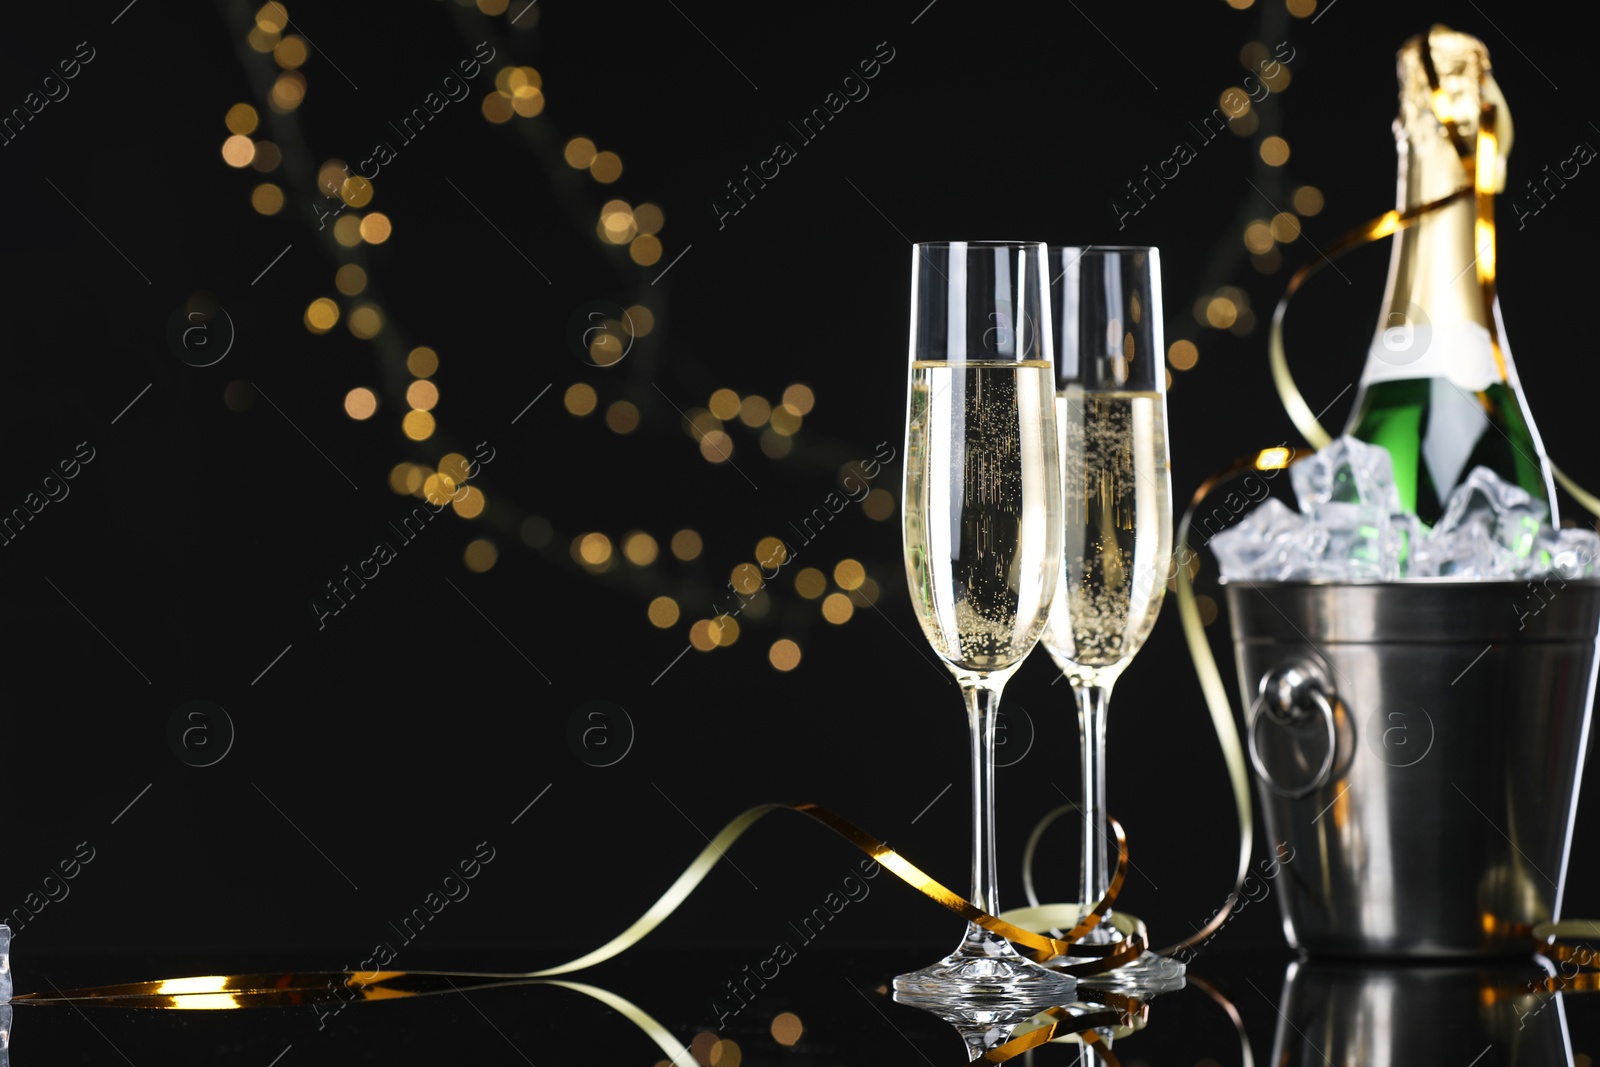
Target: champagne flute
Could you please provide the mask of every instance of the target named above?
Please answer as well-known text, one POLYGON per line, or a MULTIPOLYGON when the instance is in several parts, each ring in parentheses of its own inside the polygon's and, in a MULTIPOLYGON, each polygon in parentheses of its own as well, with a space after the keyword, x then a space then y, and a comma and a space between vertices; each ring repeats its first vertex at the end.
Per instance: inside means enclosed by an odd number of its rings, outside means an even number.
MULTIPOLYGON (((1042 643, 1073 687, 1078 708, 1082 750, 1082 898, 1086 911, 1106 894, 1110 878, 1105 783, 1106 713, 1112 688, 1150 633, 1160 609, 1172 566, 1172 529, 1159 254, 1156 248, 1091 246, 1050 249, 1051 303, 1058 335, 1056 415, 1063 460, 1063 515, 1062 568, 1042 643)), ((1152 991, 1183 976, 1183 965, 1148 952, 1095 982, 1152 991)), ((1120 939, 1109 912, 1084 941, 1101 944, 1120 939)))
MULTIPOLYGON (((994 774, 995 721, 1004 684, 1034 647, 1044 627, 1059 573, 1061 477, 1053 406, 1054 376, 1045 246, 1035 242, 920 243, 914 247, 904 506, 904 542, 909 588, 923 633, 962 688, 971 730, 973 811, 971 903, 990 914, 996 914, 994 774)), ((895 979, 896 999, 926 1007, 998 1003, 1022 998, 1054 1004, 1068 1001, 1076 982, 1024 959, 1000 936, 970 922, 963 941, 944 961, 895 979)))

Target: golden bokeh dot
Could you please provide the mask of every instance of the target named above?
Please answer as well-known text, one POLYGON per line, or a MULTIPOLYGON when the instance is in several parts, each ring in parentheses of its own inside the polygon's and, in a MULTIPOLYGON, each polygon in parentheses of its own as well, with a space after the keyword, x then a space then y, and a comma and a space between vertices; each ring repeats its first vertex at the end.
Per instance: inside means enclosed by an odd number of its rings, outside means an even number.
POLYGON ((709 1067, 740 1067, 742 1060, 742 1051, 739 1045, 731 1038, 726 1038, 718 1041, 711 1049, 709 1057, 709 1067))
POLYGON ((889 492, 881 488, 877 488, 868 493, 862 502, 863 511, 871 519, 877 521, 885 521, 893 516, 895 509, 895 497, 889 492))
POLYGON ((358 387, 349 391, 344 400, 344 410, 349 417, 358 421, 369 419, 377 410, 377 398, 373 391, 364 387, 358 387))
POLYGON ((1211 298, 1206 306, 1205 317, 1208 324, 1219 329, 1224 329, 1232 326, 1238 315, 1238 309, 1234 302, 1226 297, 1219 296, 1211 298))
POLYGON ((730 584, 734 591, 742 595, 751 595, 763 587, 764 583, 760 570, 754 565, 750 563, 739 563, 730 572, 730 584))
POLYGON ((797 668, 802 658, 800 646, 791 639, 783 638, 773 643, 769 649, 768 656, 769 661, 774 668, 782 672, 788 672, 797 668))
POLYGON ((469 543, 464 550, 464 563, 469 570, 478 573, 488 572, 498 561, 498 550, 492 541, 484 538, 478 538, 469 543))
POLYGON ((626 244, 635 236, 636 230, 632 209, 625 200, 615 199, 607 202, 602 206, 599 221, 597 225, 598 235, 608 243, 616 245, 626 244))
POLYGON ((291 35, 282 38, 273 49, 274 59, 280 67, 286 70, 294 70, 306 63, 309 55, 305 40, 299 36, 291 35))
POLYGON ((603 184, 609 184, 616 181, 621 176, 623 168, 621 159, 615 152, 603 151, 594 155, 589 165, 589 170, 594 179, 603 184))
POLYGON ((571 414, 581 417, 589 415, 595 410, 597 403, 597 396, 594 389, 585 383, 574 383, 567 389, 563 399, 564 405, 571 414))
POLYGON ((321 297, 311 302, 304 315, 305 324, 310 331, 317 334, 325 334, 337 323, 339 316, 339 307, 331 298, 321 297))
POLYGON ((745 425, 752 428, 759 428, 767 423, 771 414, 771 405, 766 399, 758 395, 752 395, 744 398, 740 406, 739 419, 745 425))
POLYGON ((1236 10, 1243 10, 1247 9, 1253 5, 1256 0, 1226 0, 1229 6, 1236 10))
POLYGON ((623 542, 623 553, 629 562, 640 567, 647 566, 655 562, 659 553, 659 546, 653 535, 640 531, 633 531, 625 535, 623 542))
POLYGON ((496 16, 504 13, 508 9, 509 0, 475 0, 478 10, 485 15, 496 16))
POLYGON ((803 569, 796 575, 794 584, 798 594, 807 599, 815 599, 823 595, 827 586, 827 579, 825 574, 817 568, 808 567, 803 569))
POLYGON ((866 578, 865 571, 860 563, 852 559, 847 558, 839 562, 834 569, 834 580, 842 590, 850 590, 858 588, 866 578))
POLYGON ((652 625, 664 629, 673 626, 678 620, 680 616, 680 610, 677 603, 673 598, 666 596, 658 596, 651 601, 647 609, 647 615, 652 625))
POLYGON ((880 590, 878 585, 872 578, 866 578, 861 586, 848 592, 848 598, 852 604, 862 607, 871 606, 877 601, 880 590))
POLYGON ((259 172, 266 173, 275 170, 281 162, 281 152, 274 142, 266 140, 258 140, 255 145, 255 153, 251 166, 259 172))
POLYGON ((645 234, 657 234, 664 224, 664 213, 660 207, 652 203, 644 203, 635 208, 633 213, 638 232, 645 234))
POLYGON ((711 621, 702 619, 694 623, 691 627, 688 635, 690 644, 698 651, 707 652, 717 647, 717 639, 713 631, 713 625, 711 621))
POLYGON ((1315 186, 1306 185, 1300 187, 1294 192, 1292 201, 1295 211, 1304 216, 1314 216, 1321 212, 1325 203, 1323 193, 1315 186))
POLYGON ((272 0, 259 8, 255 16, 256 25, 265 32, 274 33, 281 33, 287 26, 289 21, 287 11, 284 5, 276 0, 272 0))
POLYGON ((285 200, 282 190, 274 183, 262 183, 253 189, 251 195, 251 204, 256 211, 264 215, 273 215, 282 209, 285 200))
POLYGON ((408 495, 421 491, 426 469, 408 462, 402 462, 395 465, 391 470, 388 481, 392 491, 399 495, 408 495))
POLYGON ((348 166, 343 160, 336 158, 329 158, 318 169, 316 182, 318 191, 322 195, 330 197, 336 196, 344 182, 348 173, 348 166))
POLYGON ((250 138, 241 134, 232 134, 224 141, 221 152, 225 162, 235 168, 242 168, 248 166, 254 158, 255 147, 250 138))
POLYGON ((1179 370, 1190 370, 1197 364, 1199 354, 1197 346, 1191 341, 1186 339, 1180 339, 1173 342, 1169 348, 1168 359, 1172 367, 1179 370))
POLYGON ((733 451, 733 441, 724 431, 714 430, 702 435, 700 442, 700 450, 703 457, 709 462, 719 464, 730 459, 733 451))
POLYGON ((1242 138, 1251 136, 1255 133, 1259 125, 1259 118, 1257 112, 1253 110, 1243 113, 1237 117, 1229 120, 1229 130, 1235 135, 1242 138))
POLYGON ((623 322, 633 337, 642 337, 648 335, 654 327, 654 315, 648 308, 642 305, 635 305, 625 309, 623 322))
POLYGON ((1247 249, 1254 254, 1263 254, 1272 249, 1275 240, 1270 224, 1263 220, 1258 219, 1250 222, 1246 227, 1243 233, 1243 241, 1247 249))
POLYGON ((367 282, 367 276, 363 268, 355 264, 345 264, 336 272, 335 283, 337 289, 343 294, 352 296, 360 293, 365 289, 367 282))
POLYGON ((381 332, 384 323, 383 316, 375 305, 364 304, 353 309, 348 320, 348 328, 353 335, 361 339, 369 339, 381 332))
POLYGON ((755 559, 760 566, 765 569, 773 569, 783 566, 788 560, 788 548, 782 540, 776 537, 768 536, 759 540, 755 549, 755 559))
POLYGON ((362 239, 361 230, 361 220, 358 215, 348 214, 340 217, 335 223, 333 229, 333 234, 337 243, 346 248, 353 248, 359 245, 362 239))
POLYGON ((692 1056, 701 1067, 709 1067, 711 1051, 719 1039, 717 1032, 703 1031, 694 1035, 689 1046, 692 1056))
POLYGON ((663 252, 662 244, 657 237, 647 234, 641 234, 634 238, 629 247, 630 258, 637 264, 643 266, 650 266, 659 261, 663 252))
POLYGON ((1293 213, 1283 212, 1274 216, 1270 223, 1271 231, 1275 239, 1281 243, 1289 243, 1300 237, 1301 227, 1298 219, 1293 213))
POLYGON ((600 566, 610 562, 613 550, 610 539, 602 533, 592 532, 581 536, 574 541, 574 553, 579 562, 592 566, 600 566))
POLYGON ((770 1028, 772 1036, 777 1043, 786 1047, 791 1047, 798 1042, 803 1033, 803 1026, 799 1017, 793 1013, 783 1012, 773 1018, 770 1028))
POLYGON ((849 620, 855 611, 849 597, 842 593, 831 593, 822 601, 822 614, 827 621, 836 625, 841 625, 849 620))
POLYGON ((232 106, 225 115, 225 123, 230 132, 237 135, 248 135, 254 132, 257 127, 259 120, 258 113, 251 105, 244 103, 239 103, 232 106))
POLYGON ((457 453, 448 453, 441 457, 438 463, 438 471, 450 477, 458 484, 463 483, 472 477, 471 465, 464 455, 457 453))
POLYGON ((630 402, 624 400, 615 402, 607 407, 605 418, 608 428, 619 434, 627 434, 632 432, 639 426, 640 416, 637 407, 630 402))
POLYGON ((809 387, 803 384, 796 383, 785 389, 782 398, 782 404, 798 415, 803 416, 810 413, 815 403, 814 393, 809 387))
POLYGON ((487 503, 485 494, 478 488, 471 486, 467 486, 455 495, 452 501, 453 508, 458 516, 465 519, 473 519, 481 515, 487 503))
POLYGON ((430 412, 412 410, 407 412, 402 421, 402 430, 407 437, 413 440, 425 440, 432 436, 435 428, 435 421, 430 412))
POLYGON ((407 369, 409 373, 418 378, 426 378, 432 376, 437 370, 439 361, 436 351, 426 346, 418 346, 411 351, 407 358, 407 369))
POLYGON ((381 244, 388 240, 392 232, 392 224, 386 215, 380 212, 372 212, 360 220, 360 237, 371 244, 381 244))
POLYGON ((801 414, 793 407, 785 403, 773 408, 770 418, 771 429, 774 433, 785 436, 791 436, 800 430, 803 420, 801 414))
POLYGON ((1307 18, 1317 10, 1317 0, 1286 0, 1286 8, 1292 16, 1299 18, 1307 18))
POLYGON ((507 122, 515 113, 512 100, 509 96, 499 92, 490 92, 483 99, 481 106, 482 112, 485 118, 492 123, 499 124, 507 122))
POLYGON ((1200 595, 1195 598, 1195 606, 1203 626, 1208 626, 1214 622, 1218 613, 1218 606, 1215 600, 1209 596, 1200 595))
POLYGON ((703 541, 699 534, 691 529, 683 529, 675 533, 671 539, 670 545, 673 556, 681 561, 691 561, 699 557, 703 550, 703 541))
POLYGON ((359 175, 352 175, 341 182, 338 188, 340 197, 347 205, 358 208, 366 206, 372 199, 375 194, 375 190, 371 181, 359 175))
POLYGON ((1275 248, 1267 252, 1251 256, 1252 264, 1259 273, 1270 274, 1278 270, 1282 263, 1282 256, 1275 248))
POLYGON ((1290 157, 1290 149, 1288 143, 1284 138, 1277 136, 1269 136, 1262 141, 1259 147, 1259 153, 1262 160, 1270 166, 1276 167, 1284 165, 1290 157))
POLYGON ((1219 105, 1225 113, 1232 119, 1238 119, 1249 113, 1251 109, 1249 96, 1236 87, 1231 87, 1222 93, 1219 99, 1219 105))
POLYGON ((722 388, 715 391, 711 396, 708 403, 709 410, 719 419, 725 421, 730 421, 739 414, 741 406, 741 399, 737 393, 731 389, 722 388))
POLYGON ((596 146, 593 141, 585 137, 577 137, 570 140, 564 148, 564 157, 568 165, 576 169, 587 169, 595 159, 597 153, 596 146))
POLYGON ((303 102, 306 91, 306 80, 299 71, 286 71, 277 77, 269 94, 269 101, 273 107, 281 113, 292 111, 303 102))
POLYGON ((439 389, 433 382, 426 380, 418 380, 412 382, 408 387, 406 393, 406 399, 409 406, 414 409, 426 411, 432 410, 437 404, 439 399, 439 389))
POLYGON ((532 86, 524 86, 514 91, 512 99, 512 107, 515 113, 523 117, 535 117, 543 111, 545 104, 545 97, 540 89, 532 86))
POLYGON ((760 447, 763 454, 774 460, 781 459, 788 455, 793 447, 793 441, 791 437, 775 432, 771 427, 763 431, 760 440, 760 447))
POLYGON ((722 615, 711 621, 711 634, 720 647, 729 647, 736 643, 740 634, 740 626, 736 619, 728 615, 722 615))
POLYGON ((259 24, 252 27, 247 35, 247 41, 254 50, 261 53, 270 53, 275 47, 279 37, 277 32, 265 30, 259 24))

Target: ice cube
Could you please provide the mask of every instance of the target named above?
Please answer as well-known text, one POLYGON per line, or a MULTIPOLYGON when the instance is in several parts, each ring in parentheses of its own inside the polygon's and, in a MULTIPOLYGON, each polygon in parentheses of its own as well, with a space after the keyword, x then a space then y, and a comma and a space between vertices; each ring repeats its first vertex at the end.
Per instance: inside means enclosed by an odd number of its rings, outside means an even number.
POLYGON ((1343 435, 1309 457, 1290 467, 1291 480, 1301 512, 1314 519, 1320 506, 1329 503, 1361 504, 1380 510, 1386 517, 1401 511, 1398 490, 1394 481, 1391 457, 1386 449, 1343 435))
POLYGON ((1280 580, 1309 577, 1327 542, 1327 534, 1274 498, 1268 498, 1235 525, 1215 535, 1209 543, 1224 577, 1237 580, 1280 580))
POLYGON ((1595 573, 1597 561, 1600 561, 1600 535, 1593 529, 1583 527, 1555 530, 1545 528, 1539 536, 1523 570, 1527 576, 1536 577, 1553 574, 1565 579, 1589 577, 1595 573))
POLYGON ((1399 579, 1404 538, 1392 519, 1400 510, 1399 494, 1393 478, 1392 461, 1386 449, 1343 436, 1289 469, 1301 512, 1330 536, 1310 576, 1340 580, 1392 580, 1399 579))
POLYGON ((1411 574, 1465 579, 1503 579, 1516 577, 1519 572, 1519 557, 1495 538, 1489 519, 1481 514, 1450 530, 1437 525, 1423 546, 1421 566, 1411 574))
POLYGON ((1506 481, 1489 469, 1481 466, 1473 469, 1451 494, 1434 531, 1434 538, 1444 537, 1470 525, 1482 524, 1492 540, 1505 549, 1516 562, 1512 565, 1520 570, 1533 552, 1534 546, 1549 512, 1545 503, 1535 499, 1524 489, 1506 481))

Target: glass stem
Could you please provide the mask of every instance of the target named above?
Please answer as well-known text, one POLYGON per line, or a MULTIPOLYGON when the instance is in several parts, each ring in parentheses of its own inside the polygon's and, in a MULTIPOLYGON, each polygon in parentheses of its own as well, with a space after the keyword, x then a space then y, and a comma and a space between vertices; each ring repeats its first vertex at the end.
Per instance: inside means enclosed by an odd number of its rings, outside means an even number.
MULTIPOLYGON (((996 717, 1001 699, 1001 686, 985 683, 963 685, 963 694, 968 708, 971 740, 971 773, 973 824, 972 839, 972 880, 971 903, 991 915, 998 911, 995 837, 996 831, 994 781, 994 757, 996 717)), ((968 936, 975 936, 981 929, 973 925, 968 936)), ((985 931, 981 932, 985 939, 997 937, 985 931)))
MULTIPOLYGON (((1074 687, 1077 699, 1081 740, 1083 796, 1080 810, 1082 817, 1082 887, 1085 912, 1104 896, 1109 886, 1110 872, 1108 862, 1105 771, 1106 717, 1111 686, 1085 683, 1074 687)), ((1087 939, 1093 943, 1102 940, 1109 932, 1103 925, 1092 932, 1087 939)))

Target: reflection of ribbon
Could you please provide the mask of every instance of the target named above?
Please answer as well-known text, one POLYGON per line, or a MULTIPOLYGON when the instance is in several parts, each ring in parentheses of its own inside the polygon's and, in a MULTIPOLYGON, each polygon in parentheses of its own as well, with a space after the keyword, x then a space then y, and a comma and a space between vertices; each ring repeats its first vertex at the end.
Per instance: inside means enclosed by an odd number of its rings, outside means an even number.
MULTIPOLYGON (((81 1004, 169 1009, 229 1009, 374 1001, 525 984, 550 984, 582 992, 611 1006, 645 1031, 676 1063, 692 1064, 687 1052, 663 1026, 635 1005, 598 987, 552 980, 552 976, 583 970, 615 957, 644 938, 680 906, 746 830, 768 813, 780 809, 798 812, 835 831, 909 885, 942 906, 1028 950, 1039 962, 1065 956, 1091 957, 1087 962, 1053 968, 1078 978, 1105 973, 1136 959, 1147 943, 1142 926, 1130 926, 1126 940, 1105 947, 1075 944, 1101 921, 1125 880, 1128 858, 1126 839, 1116 820, 1109 820, 1118 842, 1118 862, 1107 895, 1063 937, 1045 936, 979 909, 872 836, 836 814, 811 804, 766 804, 748 809, 726 825, 652 906, 630 926, 602 946, 560 965, 523 973, 394 971, 202 976, 111 985, 63 992, 18 994, 15 1004, 81 1004)), ((1109 992, 1084 990, 1100 1006, 1082 1014, 1062 1008, 1052 1009, 1050 1023, 990 1052, 989 1058, 997 1062, 1071 1030, 1110 1025, 1128 1025, 1145 1010, 1141 1001, 1109 992), (1050 1036, 1034 1038, 1045 1029, 1050 1036)))

